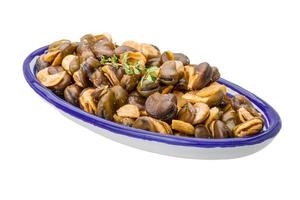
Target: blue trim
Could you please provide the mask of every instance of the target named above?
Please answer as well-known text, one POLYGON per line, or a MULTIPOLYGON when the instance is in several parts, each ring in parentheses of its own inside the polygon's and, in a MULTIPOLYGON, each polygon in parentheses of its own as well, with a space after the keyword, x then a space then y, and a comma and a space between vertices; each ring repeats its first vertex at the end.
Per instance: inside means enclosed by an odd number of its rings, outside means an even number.
POLYGON ((225 85, 235 91, 247 97, 263 112, 264 116, 267 121, 265 130, 261 133, 252 137, 242 138, 216 139, 210 139, 192 138, 169 135, 165 135, 148 131, 128 127, 106 120, 85 112, 79 108, 72 105, 57 96, 47 88, 41 85, 35 76, 35 72, 30 69, 30 64, 33 59, 47 50, 47 46, 44 46, 31 53, 25 60, 23 64, 23 72, 26 80, 32 89, 47 101, 55 106, 59 109, 79 119, 96 126, 110 131, 114 133, 136 138, 171 144, 176 145, 187 146, 211 148, 214 147, 231 147, 249 145, 257 144, 271 138, 275 137, 281 128, 281 120, 278 114, 271 106, 261 99, 248 91, 224 79, 220 79, 219 82, 225 85))

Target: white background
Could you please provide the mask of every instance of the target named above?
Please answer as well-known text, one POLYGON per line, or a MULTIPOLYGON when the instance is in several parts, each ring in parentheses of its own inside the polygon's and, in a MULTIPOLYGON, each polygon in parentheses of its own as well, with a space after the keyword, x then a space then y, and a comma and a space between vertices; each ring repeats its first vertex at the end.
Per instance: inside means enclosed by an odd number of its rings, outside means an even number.
POLYGON ((10 0, 0 2, 0 38, 1 42, 0 91, 0 200, 17 199, 73 199, 232 199, 299 199, 299 182, 300 178, 299 151, 300 142, 299 121, 299 92, 300 8, 296 1, 166 1, 91 1, 87 0, 81 1, 18 1, 10 0), (77 40, 85 33, 97 33, 110 32, 117 43, 129 39, 156 44, 163 50, 171 50, 187 54, 194 63, 206 61, 220 68, 222 76, 250 90, 271 104, 281 115, 283 127, 276 139, 266 148, 255 154, 247 157, 231 160, 206 161, 175 158, 146 152, 119 144, 97 135, 65 118, 53 107, 47 104, 27 85, 22 73, 22 62, 30 52, 53 41, 63 38, 77 40))

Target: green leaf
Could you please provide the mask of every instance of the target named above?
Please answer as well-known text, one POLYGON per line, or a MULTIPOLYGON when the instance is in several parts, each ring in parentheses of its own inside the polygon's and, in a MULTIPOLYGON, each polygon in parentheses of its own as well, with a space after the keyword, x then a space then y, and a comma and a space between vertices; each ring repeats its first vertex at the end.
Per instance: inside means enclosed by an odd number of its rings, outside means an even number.
POLYGON ((133 73, 133 72, 130 68, 126 68, 125 66, 125 73, 128 75, 132 75, 133 73))
POLYGON ((159 71, 159 68, 155 66, 153 67, 147 68, 145 73, 141 79, 141 87, 143 83, 146 80, 153 82, 157 80, 157 76, 159 71))
POLYGON ((145 70, 142 66, 140 62, 141 61, 139 61, 133 65, 129 64, 128 61, 128 53, 124 53, 122 60, 123 64, 125 69, 127 68, 127 70, 128 68, 127 73, 126 70, 124 71, 128 74, 128 73, 133 74, 140 75, 138 74, 143 74, 145 70))
POLYGON ((119 67, 120 64, 118 62, 118 57, 114 54, 113 56, 109 57, 102 55, 100 59, 100 63, 103 65, 107 64, 111 64, 115 67, 119 67))
POLYGON ((124 53, 122 60, 125 70, 125 73, 128 75, 132 75, 134 73, 132 69, 131 68, 131 67, 128 63, 128 53, 124 53))
POLYGON ((113 64, 118 64, 118 57, 114 54, 110 59, 113 64))
POLYGON ((103 66, 106 62, 107 64, 107 58, 106 57, 102 55, 100 59, 100 62, 103 66))

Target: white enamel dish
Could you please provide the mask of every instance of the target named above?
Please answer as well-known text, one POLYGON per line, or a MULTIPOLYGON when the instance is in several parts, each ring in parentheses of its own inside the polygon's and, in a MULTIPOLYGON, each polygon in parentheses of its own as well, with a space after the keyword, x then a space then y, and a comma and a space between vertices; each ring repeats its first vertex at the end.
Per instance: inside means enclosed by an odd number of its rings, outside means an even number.
POLYGON ((179 157, 202 159, 224 159, 242 157, 257 152, 269 144, 277 134, 281 128, 281 121, 279 115, 271 106, 261 99, 248 91, 224 79, 220 79, 218 82, 227 86, 229 96, 238 93, 243 95, 250 99, 250 100, 263 115, 265 121, 265 125, 264 129, 261 133, 251 137, 241 138, 217 139, 208 139, 192 138, 169 135, 165 135, 124 126, 98 117, 88 113, 70 104, 54 94, 53 92, 40 84, 35 75, 36 71, 35 64, 36 58, 47 50, 47 45, 32 52, 25 60, 23 66, 23 71, 25 79, 33 90, 49 103, 57 108, 62 114, 76 122, 99 134, 123 144, 135 147, 141 149, 161 154, 179 157))

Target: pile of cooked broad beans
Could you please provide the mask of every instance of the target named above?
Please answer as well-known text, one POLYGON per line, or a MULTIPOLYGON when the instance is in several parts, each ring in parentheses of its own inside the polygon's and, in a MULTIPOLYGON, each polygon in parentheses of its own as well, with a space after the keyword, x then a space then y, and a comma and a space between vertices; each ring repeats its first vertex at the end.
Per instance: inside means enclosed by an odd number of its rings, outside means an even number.
POLYGON ((108 33, 97 35, 88 34, 80 38, 80 42, 72 42, 68 40, 60 40, 50 44, 47 51, 36 60, 37 78, 40 83, 71 104, 80 108, 86 112, 123 125, 159 133, 186 137, 207 138, 221 138, 248 137, 259 133, 263 129, 264 123, 262 116, 245 96, 238 94, 231 97, 227 95, 226 86, 216 82, 220 77, 219 69, 205 62, 198 64, 191 64, 189 59, 185 54, 168 51, 161 52, 159 48, 153 44, 141 43, 134 41, 126 41, 119 45, 114 42, 108 33))

